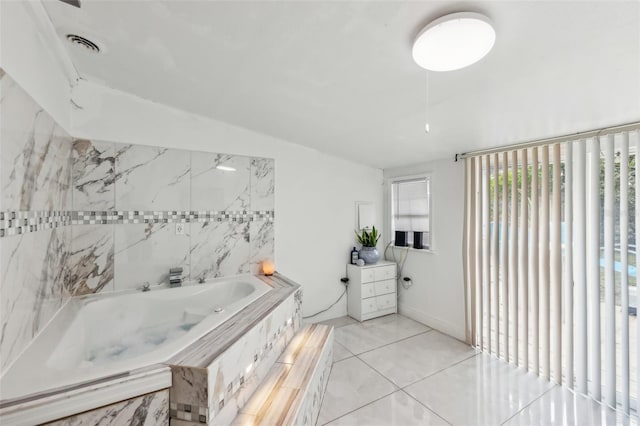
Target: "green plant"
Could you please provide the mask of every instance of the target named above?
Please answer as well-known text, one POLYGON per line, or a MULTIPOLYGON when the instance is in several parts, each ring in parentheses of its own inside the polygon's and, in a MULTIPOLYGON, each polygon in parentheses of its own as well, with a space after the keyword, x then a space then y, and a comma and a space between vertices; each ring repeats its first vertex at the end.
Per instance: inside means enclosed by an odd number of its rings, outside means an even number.
POLYGON ((358 243, 365 247, 376 247, 378 241, 380 237, 378 230, 373 226, 370 232, 363 228, 360 235, 357 231, 354 231, 357 237, 358 243))

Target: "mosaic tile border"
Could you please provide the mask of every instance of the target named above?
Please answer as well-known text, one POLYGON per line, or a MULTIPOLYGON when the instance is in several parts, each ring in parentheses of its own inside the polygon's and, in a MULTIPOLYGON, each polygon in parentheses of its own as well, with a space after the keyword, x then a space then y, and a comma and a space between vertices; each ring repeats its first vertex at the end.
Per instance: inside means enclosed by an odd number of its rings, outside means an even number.
POLYGON ((0 237, 17 235, 51 229, 63 226, 71 225, 72 219, 71 211, 6 211, 0 213, 0 237))
POLYGON ((124 224, 147 223, 166 223, 217 222, 233 222, 272 221, 274 218, 274 211, 78 211, 72 213, 72 225, 93 224, 124 224))
POLYGON ((208 424, 208 408, 189 404, 174 403, 170 403, 170 418, 194 422, 204 424, 208 424))
POLYGON ((56 228, 61 226, 76 225, 162 223, 195 223, 218 222, 269 222, 274 221, 275 215, 274 211, 136 211, 125 211, 121 210, 105 211, 77 211, 64 210, 60 211, 8 211, 0 212, 0 237, 6 237, 56 228))

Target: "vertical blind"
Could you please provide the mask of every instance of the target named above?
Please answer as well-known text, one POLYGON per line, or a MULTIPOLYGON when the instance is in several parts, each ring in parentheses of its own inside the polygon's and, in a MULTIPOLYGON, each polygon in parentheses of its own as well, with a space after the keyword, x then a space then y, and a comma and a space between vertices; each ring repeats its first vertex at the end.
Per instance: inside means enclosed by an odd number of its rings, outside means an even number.
POLYGON ((485 351, 556 383, 565 385, 613 407, 620 407, 627 413, 638 404, 640 329, 637 325, 636 307, 640 304, 640 293, 637 289, 639 193, 636 178, 640 136, 636 126, 633 130, 483 155, 468 156, 465 160, 465 273, 467 304, 467 338, 470 343, 485 351))

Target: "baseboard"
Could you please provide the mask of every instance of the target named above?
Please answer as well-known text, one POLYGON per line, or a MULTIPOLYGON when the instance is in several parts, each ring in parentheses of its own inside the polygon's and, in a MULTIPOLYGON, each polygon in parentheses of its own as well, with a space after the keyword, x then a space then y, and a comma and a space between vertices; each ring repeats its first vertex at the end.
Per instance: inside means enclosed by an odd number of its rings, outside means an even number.
POLYGON ((398 303, 399 313, 407 317, 424 324, 441 332, 462 341, 465 341, 465 330, 454 324, 431 316, 424 312, 406 305, 406 304, 398 303))

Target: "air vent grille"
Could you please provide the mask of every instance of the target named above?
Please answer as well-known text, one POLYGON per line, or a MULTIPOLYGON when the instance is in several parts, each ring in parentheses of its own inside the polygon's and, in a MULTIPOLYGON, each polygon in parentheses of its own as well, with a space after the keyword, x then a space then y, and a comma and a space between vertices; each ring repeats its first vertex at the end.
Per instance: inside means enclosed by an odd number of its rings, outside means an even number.
POLYGON ((81 7, 80 2, 79 0, 59 0, 62 2, 73 6, 79 8, 81 7))
POLYGON ((73 44, 84 48, 89 51, 98 53, 100 50, 99 46, 95 43, 81 36, 74 34, 67 34, 66 38, 69 42, 73 44))

